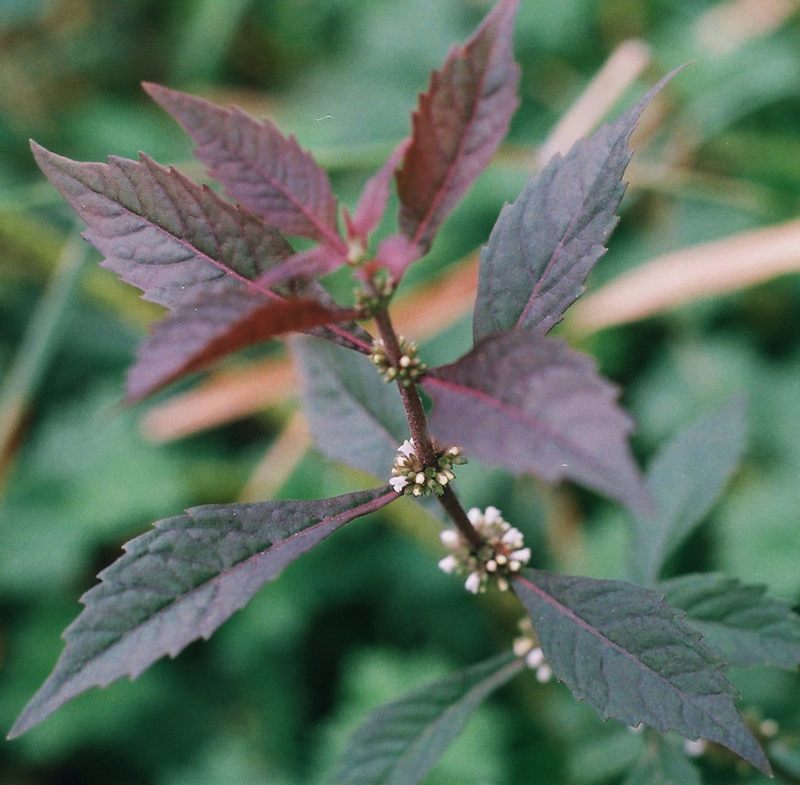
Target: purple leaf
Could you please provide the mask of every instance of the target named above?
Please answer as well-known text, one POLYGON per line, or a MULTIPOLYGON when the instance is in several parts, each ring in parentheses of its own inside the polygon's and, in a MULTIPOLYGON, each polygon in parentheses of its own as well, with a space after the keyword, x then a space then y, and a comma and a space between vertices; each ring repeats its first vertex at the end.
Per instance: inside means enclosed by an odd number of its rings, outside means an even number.
POLYGON ((735 708, 736 691, 721 673, 722 662, 700 640, 700 635, 680 620, 682 614, 663 602, 663 595, 620 581, 595 580, 527 570, 515 582, 515 590, 528 612, 545 656, 559 680, 565 682, 578 700, 584 700, 604 718, 614 718, 634 727, 641 722, 663 732, 673 730, 690 739, 703 738, 723 744, 766 774, 771 771, 766 757, 735 708))
POLYGON ((631 156, 628 141, 642 112, 652 98, 672 76, 674 71, 652 89, 632 108, 612 124, 603 126, 588 139, 578 141, 564 158, 557 154, 539 175, 531 177, 517 200, 503 208, 487 245, 481 251, 478 291, 473 322, 475 342, 494 332, 520 327, 529 327, 545 333, 561 320, 565 311, 585 290, 584 282, 596 262, 606 251, 605 245, 618 220, 616 213, 626 188, 621 179, 631 156))
POLYGON ((126 389, 128 401, 141 399, 186 374, 202 369, 214 361, 241 349, 291 331, 302 331, 339 321, 348 321, 355 315, 354 311, 327 307, 313 300, 268 300, 258 291, 241 290, 195 301, 176 310, 171 316, 154 326, 152 335, 138 346, 136 364, 129 370, 126 389))
POLYGON ((563 342, 526 331, 513 331, 489 337, 455 363, 431 370, 423 379, 423 386, 435 402, 430 421, 431 434, 443 445, 458 445, 466 454, 518 473, 531 472, 551 483, 566 476, 611 497, 642 513, 650 508, 649 497, 628 447, 627 437, 633 426, 632 420, 616 405, 617 388, 597 374, 593 360, 569 349, 563 342))
POLYGON ((146 82, 144 88, 152 98, 177 120, 196 143, 196 156, 208 166, 212 177, 225 186, 226 193, 249 210, 263 217, 267 222, 290 234, 307 237, 340 252, 343 262, 347 254, 347 245, 340 236, 337 225, 337 204, 326 175, 309 154, 301 149, 293 137, 285 138, 268 119, 259 123, 237 108, 224 109, 202 99, 146 82))
MULTIPOLYGON (((199 186, 175 170, 162 167, 143 154, 138 162, 111 156, 109 164, 76 162, 49 152, 32 142, 34 155, 41 169, 89 227, 83 236, 106 258, 101 265, 114 270, 124 281, 142 289, 144 298, 173 309, 186 305, 199 298, 247 289, 272 266, 281 262, 294 252, 279 232, 264 225, 257 217, 230 205, 208 188, 199 186)), ((264 291, 264 296, 278 299, 277 295, 264 291)))
POLYGON ((16 737, 45 719, 67 701, 95 686, 103 687, 127 675, 133 679, 166 654, 174 657, 193 640, 209 637, 233 613, 244 606, 265 583, 277 577, 283 568, 349 521, 375 511, 399 497, 392 489, 384 487, 318 501, 282 501, 196 507, 179 516, 157 522, 153 530, 126 544, 126 554, 100 573, 101 582, 82 597, 85 609, 63 634, 67 644, 54 670, 21 714, 8 737, 16 737))
POLYGON ((335 270, 341 266, 343 262, 341 255, 337 252, 325 246, 315 246, 292 256, 283 262, 273 267, 259 279, 259 283, 265 288, 271 288, 290 279, 297 278, 310 279, 319 275, 324 275, 335 270))
POLYGON ((428 92, 420 96, 419 106, 413 117, 412 140, 397 176, 398 192, 401 204, 400 225, 403 232, 423 253, 428 249, 441 223, 487 165, 505 135, 518 102, 516 92, 519 79, 519 68, 513 60, 512 45, 513 24, 519 0, 501 0, 466 44, 451 51, 441 71, 433 72, 428 92))
POLYGON ((410 139, 405 139, 395 150, 380 170, 366 183, 361 195, 356 211, 348 221, 348 234, 352 237, 365 240, 377 226, 383 216, 389 196, 389 186, 399 164, 406 152, 410 143, 410 139))

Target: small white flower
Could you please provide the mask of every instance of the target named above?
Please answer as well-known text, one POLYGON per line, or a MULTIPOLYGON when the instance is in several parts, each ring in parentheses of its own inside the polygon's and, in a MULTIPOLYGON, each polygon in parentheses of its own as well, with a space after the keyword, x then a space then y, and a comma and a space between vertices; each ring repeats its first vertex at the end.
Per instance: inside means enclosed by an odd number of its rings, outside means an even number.
POLYGON ((407 439, 403 443, 397 450, 406 457, 411 457, 412 455, 416 455, 415 449, 413 443, 407 439))
POLYGON ((487 507, 483 516, 486 523, 490 525, 500 520, 501 520, 501 515, 500 510, 492 506, 487 507))
POLYGON ((483 519, 483 515, 478 508, 472 508, 467 511, 467 516, 470 522, 473 526, 483 519))
POLYGON ((465 582, 465 588, 469 591, 474 594, 478 593, 481 585, 481 578, 480 574, 476 572, 472 572, 467 578, 465 582))
POLYGON ((773 719, 764 719, 759 726, 759 732, 765 737, 772 738, 778 734, 779 730, 779 724, 773 719))
MULTIPOLYGON (((526 664, 532 669, 536 669, 542 666, 544 662, 544 655, 541 647, 538 646, 531 649, 526 656, 526 664)), ((530 639, 519 639, 522 640, 526 640, 530 641, 530 639)))
POLYGON ((536 668, 536 679, 541 683, 546 683, 550 681, 553 675, 551 667, 545 663, 536 668))
POLYGON ((509 553, 510 558, 518 562, 526 563, 530 559, 531 553, 530 548, 523 548, 513 551, 510 555, 509 553))
POLYGON ((424 485, 427 479, 427 478, 424 472, 418 472, 415 477, 416 484, 420 485, 424 485))
POLYGON ((523 538, 521 533, 518 529, 511 527, 505 533, 502 538, 502 542, 507 546, 511 548, 519 548, 522 546, 523 538))
POLYGON ((397 476, 389 479, 389 482, 395 492, 399 494, 402 493, 403 489, 408 485, 408 479, 404 476, 397 476))
POLYGON ((690 757, 699 757, 706 751, 706 741, 703 739, 698 739, 696 740, 686 740, 683 745, 685 754, 690 757))
POLYGON ((438 565, 441 570, 448 574, 453 572, 457 568, 458 564, 456 558, 452 555, 448 555, 439 561, 438 565))
MULTIPOLYGON (((523 657, 531 653, 534 646, 534 644, 531 638, 522 636, 515 639, 513 643, 513 650, 516 657, 523 657)), ((530 667, 536 667, 536 666, 529 663, 530 667)))
POLYGON ((460 543, 460 536, 454 529, 445 529, 440 534, 440 540, 444 546, 451 549, 457 547, 460 543))

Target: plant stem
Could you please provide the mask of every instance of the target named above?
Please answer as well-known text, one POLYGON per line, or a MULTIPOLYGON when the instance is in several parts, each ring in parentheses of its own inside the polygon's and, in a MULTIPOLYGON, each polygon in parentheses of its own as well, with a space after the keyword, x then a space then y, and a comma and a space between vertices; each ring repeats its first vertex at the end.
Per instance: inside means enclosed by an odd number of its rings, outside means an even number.
MULTIPOLYGON (((425 467, 435 467, 438 463, 437 456, 427 429, 427 420, 422 402, 416 385, 406 385, 398 381, 398 386, 408 422, 415 451, 425 467)), ((442 495, 438 497, 440 503, 456 527, 475 550, 481 549, 485 541, 472 525, 462 505, 449 484, 444 486, 442 495)), ((383 308, 374 316, 388 358, 393 366, 398 367, 402 353, 397 336, 387 310, 383 308)))

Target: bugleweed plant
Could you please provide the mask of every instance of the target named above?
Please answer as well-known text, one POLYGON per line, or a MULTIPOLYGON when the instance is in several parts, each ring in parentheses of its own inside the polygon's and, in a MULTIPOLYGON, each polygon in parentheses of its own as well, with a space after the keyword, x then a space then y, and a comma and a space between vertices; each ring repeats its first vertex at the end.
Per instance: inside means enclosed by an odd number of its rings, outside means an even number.
POLYGON ((52 674, 26 707, 9 735, 20 735, 87 689, 138 675, 160 658, 212 633, 290 563, 346 524, 410 495, 439 505, 446 524, 440 536, 446 552, 439 565, 472 592, 501 591, 516 594, 524 620, 513 650, 448 677, 376 711, 355 735, 333 776, 333 783, 417 783, 426 775, 482 699, 528 667, 543 681, 554 676, 601 715, 637 728, 647 725, 645 753, 629 782, 700 782, 682 747, 659 735, 668 731, 727 748, 766 774, 771 763, 736 707, 737 694, 723 673, 724 664, 795 669, 800 661, 800 623, 791 609, 754 587, 718 574, 685 575, 661 582, 664 567, 712 505, 737 463, 744 439, 741 401, 733 401, 673 438, 642 476, 627 445, 633 422, 617 404, 618 389, 599 375, 592 360, 548 334, 580 294, 616 223, 632 131, 659 84, 620 118, 551 161, 501 213, 481 255, 471 351, 447 365, 428 369, 414 344, 395 332, 389 308, 407 267, 425 257, 441 224, 486 166, 506 133, 516 107, 519 72, 511 46, 517 0, 501 0, 463 47, 455 47, 418 102, 410 135, 368 183, 353 214, 339 207, 323 169, 272 124, 151 83, 144 88, 193 138, 198 156, 232 201, 141 154, 139 162, 111 157, 108 164, 75 162, 32 144, 35 157, 44 173, 88 226, 85 237, 104 256, 104 265, 170 311, 141 345, 127 380, 127 400, 135 402, 235 351, 289 332, 304 380, 306 412, 317 446, 327 456, 381 477, 381 486, 328 499, 200 506, 163 521, 132 542, 82 599, 85 608, 65 633, 66 646, 52 674), (526 567, 532 556, 520 531, 496 508, 464 510, 453 484, 460 465, 471 458, 551 482, 573 480, 626 506, 633 520, 630 582, 560 575, 526 567), (318 280, 346 265, 357 289, 352 306, 338 304, 318 280), (375 245, 369 239, 383 218, 394 179, 400 204, 398 231, 375 245), (310 240, 296 253, 286 235, 310 240), (374 324, 375 336, 359 323, 374 324))

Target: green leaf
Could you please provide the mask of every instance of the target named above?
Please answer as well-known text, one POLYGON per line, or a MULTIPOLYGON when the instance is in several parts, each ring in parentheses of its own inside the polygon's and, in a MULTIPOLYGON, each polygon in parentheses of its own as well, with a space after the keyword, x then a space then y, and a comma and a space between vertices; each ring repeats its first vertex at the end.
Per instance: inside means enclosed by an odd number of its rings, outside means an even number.
POLYGON ((567 684, 577 699, 587 701, 604 719, 613 718, 632 726, 643 723, 663 732, 673 730, 690 739, 705 738, 728 747, 765 773, 769 773, 768 760, 735 708, 736 692, 721 672, 722 663, 710 649, 700 642, 698 633, 681 621, 682 614, 664 603, 659 593, 623 582, 557 575, 529 569, 515 582, 516 590, 527 610, 546 657, 556 676, 567 684))
POLYGON ((167 653, 173 657, 196 638, 207 638, 237 610, 243 607, 266 582, 275 578, 283 568, 347 522, 374 511, 398 498, 388 486, 323 500, 262 502, 251 504, 210 505, 189 509, 186 514, 157 522, 154 529, 126 544, 126 553, 99 575, 101 582, 80 598, 86 608, 64 633, 67 644, 52 674, 25 708, 8 736, 14 738, 42 721, 70 699, 95 686, 106 686, 126 675, 134 678, 167 653))
POLYGON ((654 586, 666 561, 689 536, 714 504, 740 461, 745 445, 746 423, 744 398, 736 396, 718 410, 697 420, 677 434, 652 461, 647 473, 647 483, 654 501, 656 514, 650 518, 634 517, 630 571, 632 581, 654 586))
POLYGON ((298 338, 292 342, 293 352, 298 361, 303 384, 304 409, 317 448, 326 456, 376 476, 388 477, 399 445, 408 437, 408 425, 396 386, 385 383, 371 361, 359 354, 322 341, 306 338, 298 338))
POLYGON ((647 753, 633 769, 622 785, 702 785, 700 773, 681 750, 665 738, 651 734, 647 753))
POLYGON ((683 576, 659 584, 658 589, 667 593, 666 601, 687 614, 686 621, 702 633, 705 642, 731 666, 773 666, 795 671, 800 665, 800 616, 792 610, 788 603, 766 596, 766 586, 741 584, 738 580, 721 574, 696 574, 683 576))
POLYGON ((485 662, 447 676, 374 711, 354 734, 331 780, 338 785, 414 785, 424 778, 460 731, 474 710, 495 690, 507 682, 524 668, 524 661, 506 653, 485 662))

